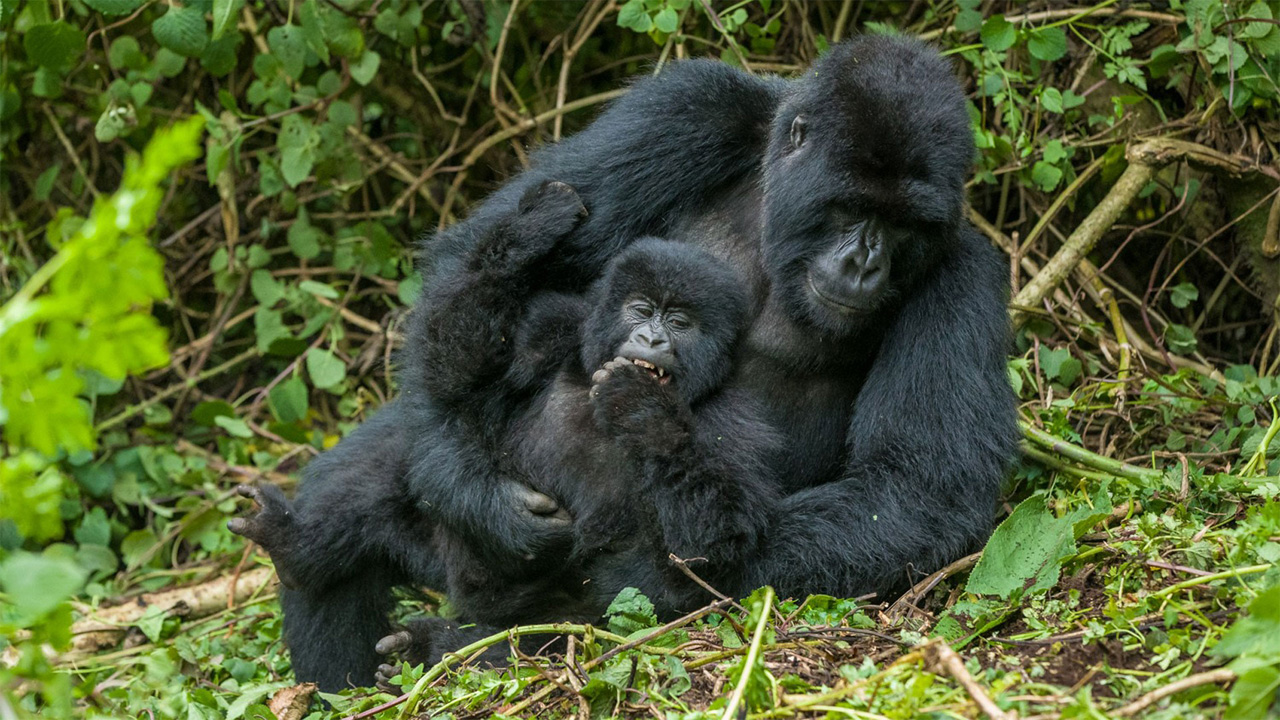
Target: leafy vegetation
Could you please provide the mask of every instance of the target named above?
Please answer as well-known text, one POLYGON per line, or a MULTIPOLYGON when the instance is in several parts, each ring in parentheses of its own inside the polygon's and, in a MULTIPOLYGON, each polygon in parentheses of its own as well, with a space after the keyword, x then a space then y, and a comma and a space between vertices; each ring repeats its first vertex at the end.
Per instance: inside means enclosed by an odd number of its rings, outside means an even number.
MULTIPOLYGON (((817 717, 1274 717, 1280 682, 1280 415, 1278 134, 1280 3, 1268 0, 1081 3, 929 0, 878 3, 765 0, 591 0, 581 3, 488 0, 0 0, 0 653, 0 716, 181 718, 487 716, 817 717), (575 131, 631 77, 685 57, 708 56, 761 73, 796 73, 842 36, 895 30, 926 36, 953 58, 970 94, 979 155, 970 195, 974 223, 1009 255, 1018 332, 1008 371, 1022 398, 1026 451, 1010 483, 1003 521, 982 556, 963 559, 899 599, 777 598, 768 588, 663 628, 644 597, 623 593, 606 627, 564 626, 572 658, 524 658, 514 669, 406 668, 398 694, 356 689, 306 710, 310 691, 293 687, 266 558, 224 530, 235 484, 249 480, 291 485, 306 460, 333 444, 394 392, 389 364, 405 309, 422 287, 411 257, 414 236, 451 222, 527 162, 530 149, 575 131)), ((406 594, 404 612, 439 611, 438 596, 406 594)))

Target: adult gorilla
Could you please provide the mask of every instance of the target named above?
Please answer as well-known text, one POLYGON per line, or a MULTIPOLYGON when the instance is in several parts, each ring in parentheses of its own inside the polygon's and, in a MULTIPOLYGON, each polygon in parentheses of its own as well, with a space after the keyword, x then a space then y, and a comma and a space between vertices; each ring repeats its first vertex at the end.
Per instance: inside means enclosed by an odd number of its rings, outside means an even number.
MULTIPOLYGON (((642 81, 584 131, 537 155, 533 167, 490 197, 471 217, 426 244, 430 283, 447 282, 478 237, 513 213, 527 188, 553 178, 577 188, 590 214, 551 259, 530 271, 527 281, 545 290, 581 290, 625 244, 646 234, 688 240, 732 261, 747 280, 757 316, 729 384, 756 394, 787 441, 769 465, 785 492, 742 586, 723 589, 737 593, 768 582, 784 595, 889 593, 977 546, 988 536, 999 487, 1015 447, 1014 399, 1004 371, 1007 339, 1005 264, 963 218, 963 183, 974 153, 964 98, 946 62, 913 39, 866 36, 836 47, 797 81, 756 78, 720 63, 690 60, 642 81)), ((408 581, 439 586, 441 569, 431 546, 435 522, 445 523, 504 573, 538 573, 542 563, 555 563, 570 532, 554 501, 512 482, 486 482, 460 492, 431 493, 431 467, 409 456, 430 457, 432 435, 451 418, 422 391, 429 368, 417 354, 420 325, 409 336, 399 399, 310 467, 295 507, 276 494, 257 493, 265 510, 236 528, 269 549, 290 591, 284 595, 286 630, 298 677, 331 688, 370 682, 377 664, 372 645, 387 630, 391 585, 408 581)))

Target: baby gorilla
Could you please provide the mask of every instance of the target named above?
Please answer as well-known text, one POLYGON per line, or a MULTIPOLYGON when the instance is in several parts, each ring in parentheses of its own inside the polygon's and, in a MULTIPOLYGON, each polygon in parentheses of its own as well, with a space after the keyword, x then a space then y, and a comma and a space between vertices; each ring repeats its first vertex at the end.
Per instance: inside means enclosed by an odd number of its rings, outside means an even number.
MULTIPOLYGON (((751 397, 722 387, 732 372, 734 348, 751 319, 741 280, 726 263, 693 246, 655 239, 640 239, 614 259, 586 297, 553 294, 526 297, 520 280, 550 254, 571 213, 582 211, 570 187, 550 182, 527 195, 505 229, 477 241, 462 277, 429 298, 425 312, 429 390, 453 417, 415 465, 416 483, 424 498, 445 498, 516 480, 553 499, 574 518, 573 543, 551 564, 534 564, 531 558, 490 558, 491 545, 467 537, 485 518, 441 515, 435 537, 448 573, 447 593, 459 620, 419 619, 377 644, 381 654, 396 653, 412 662, 435 663, 446 653, 510 625, 561 621, 596 622, 620 590, 635 586, 651 599, 661 616, 672 617, 703 605, 711 597, 669 562, 668 555, 703 559, 697 573, 726 592, 742 591, 743 559, 755 549, 778 491, 762 470, 777 438, 751 397), (487 359, 503 358, 503 368, 486 367, 456 349, 481 347, 493 343, 487 359), (451 312, 466 306, 468 322, 459 324, 451 312)), ((378 675, 384 680, 398 669, 385 665, 378 675)))

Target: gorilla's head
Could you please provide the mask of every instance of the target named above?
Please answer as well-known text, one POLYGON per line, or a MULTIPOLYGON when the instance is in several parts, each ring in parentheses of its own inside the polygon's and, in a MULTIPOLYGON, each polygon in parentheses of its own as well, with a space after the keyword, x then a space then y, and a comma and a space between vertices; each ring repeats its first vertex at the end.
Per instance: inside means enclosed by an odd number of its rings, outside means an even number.
POLYGON ((611 261, 594 289, 593 308, 583 327, 582 362, 588 373, 616 357, 624 357, 649 370, 660 383, 671 383, 686 400, 694 402, 722 384, 730 372, 733 347, 748 322, 748 302, 741 280, 728 264, 691 245, 646 237, 635 242, 611 261))
POLYGON ((975 152, 964 96, 947 62, 922 42, 902 37, 863 36, 834 47, 798 81, 773 120, 764 174, 765 260, 778 295, 790 315, 834 337, 847 337, 892 309, 918 279, 946 254, 962 216, 963 184, 975 152))

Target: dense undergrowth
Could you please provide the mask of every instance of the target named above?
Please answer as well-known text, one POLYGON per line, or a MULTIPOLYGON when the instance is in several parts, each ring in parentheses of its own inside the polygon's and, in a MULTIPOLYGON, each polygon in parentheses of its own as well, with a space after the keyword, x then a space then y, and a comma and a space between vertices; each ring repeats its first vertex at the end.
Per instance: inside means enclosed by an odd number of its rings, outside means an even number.
MULTIPOLYGON (((878 717, 1272 717, 1280 680, 1280 416, 1279 412, 1280 171, 1277 167, 1280 3, 1207 0, 1078 3, 983 0, 872 2, 648 0, 516 3, 472 0, 0 0, 0 631, 0 717, 252 718, 433 716, 878 717), (980 559, 966 558, 899 598, 777 598, 766 588, 740 603, 723 601, 676 627, 657 627, 643 597, 621 596, 607 628, 568 627, 570 657, 522 657, 511 671, 409 668, 398 693, 354 690, 307 711, 311 691, 293 687, 266 558, 224 529, 234 486, 249 479, 290 486, 304 462, 337 441, 395 391, 389 365, 405 309, 422 285, 411 259, 414 236, 452 221, 527 162, 531 150, 580 128, 633 77, 684 57, 709 56, 761 73, 795 73, 842 36, 900 30, 927 37, 952 58, 969 91, 980 154, 970 192, 974 222, 1009 255, 1018 333, 1008 369, 1022 400, 1026 452, 1009 485, 1003 523, 980 559)), ((404 612, 438 609, 442 599, 427 591, 405 595, 404 612)))

